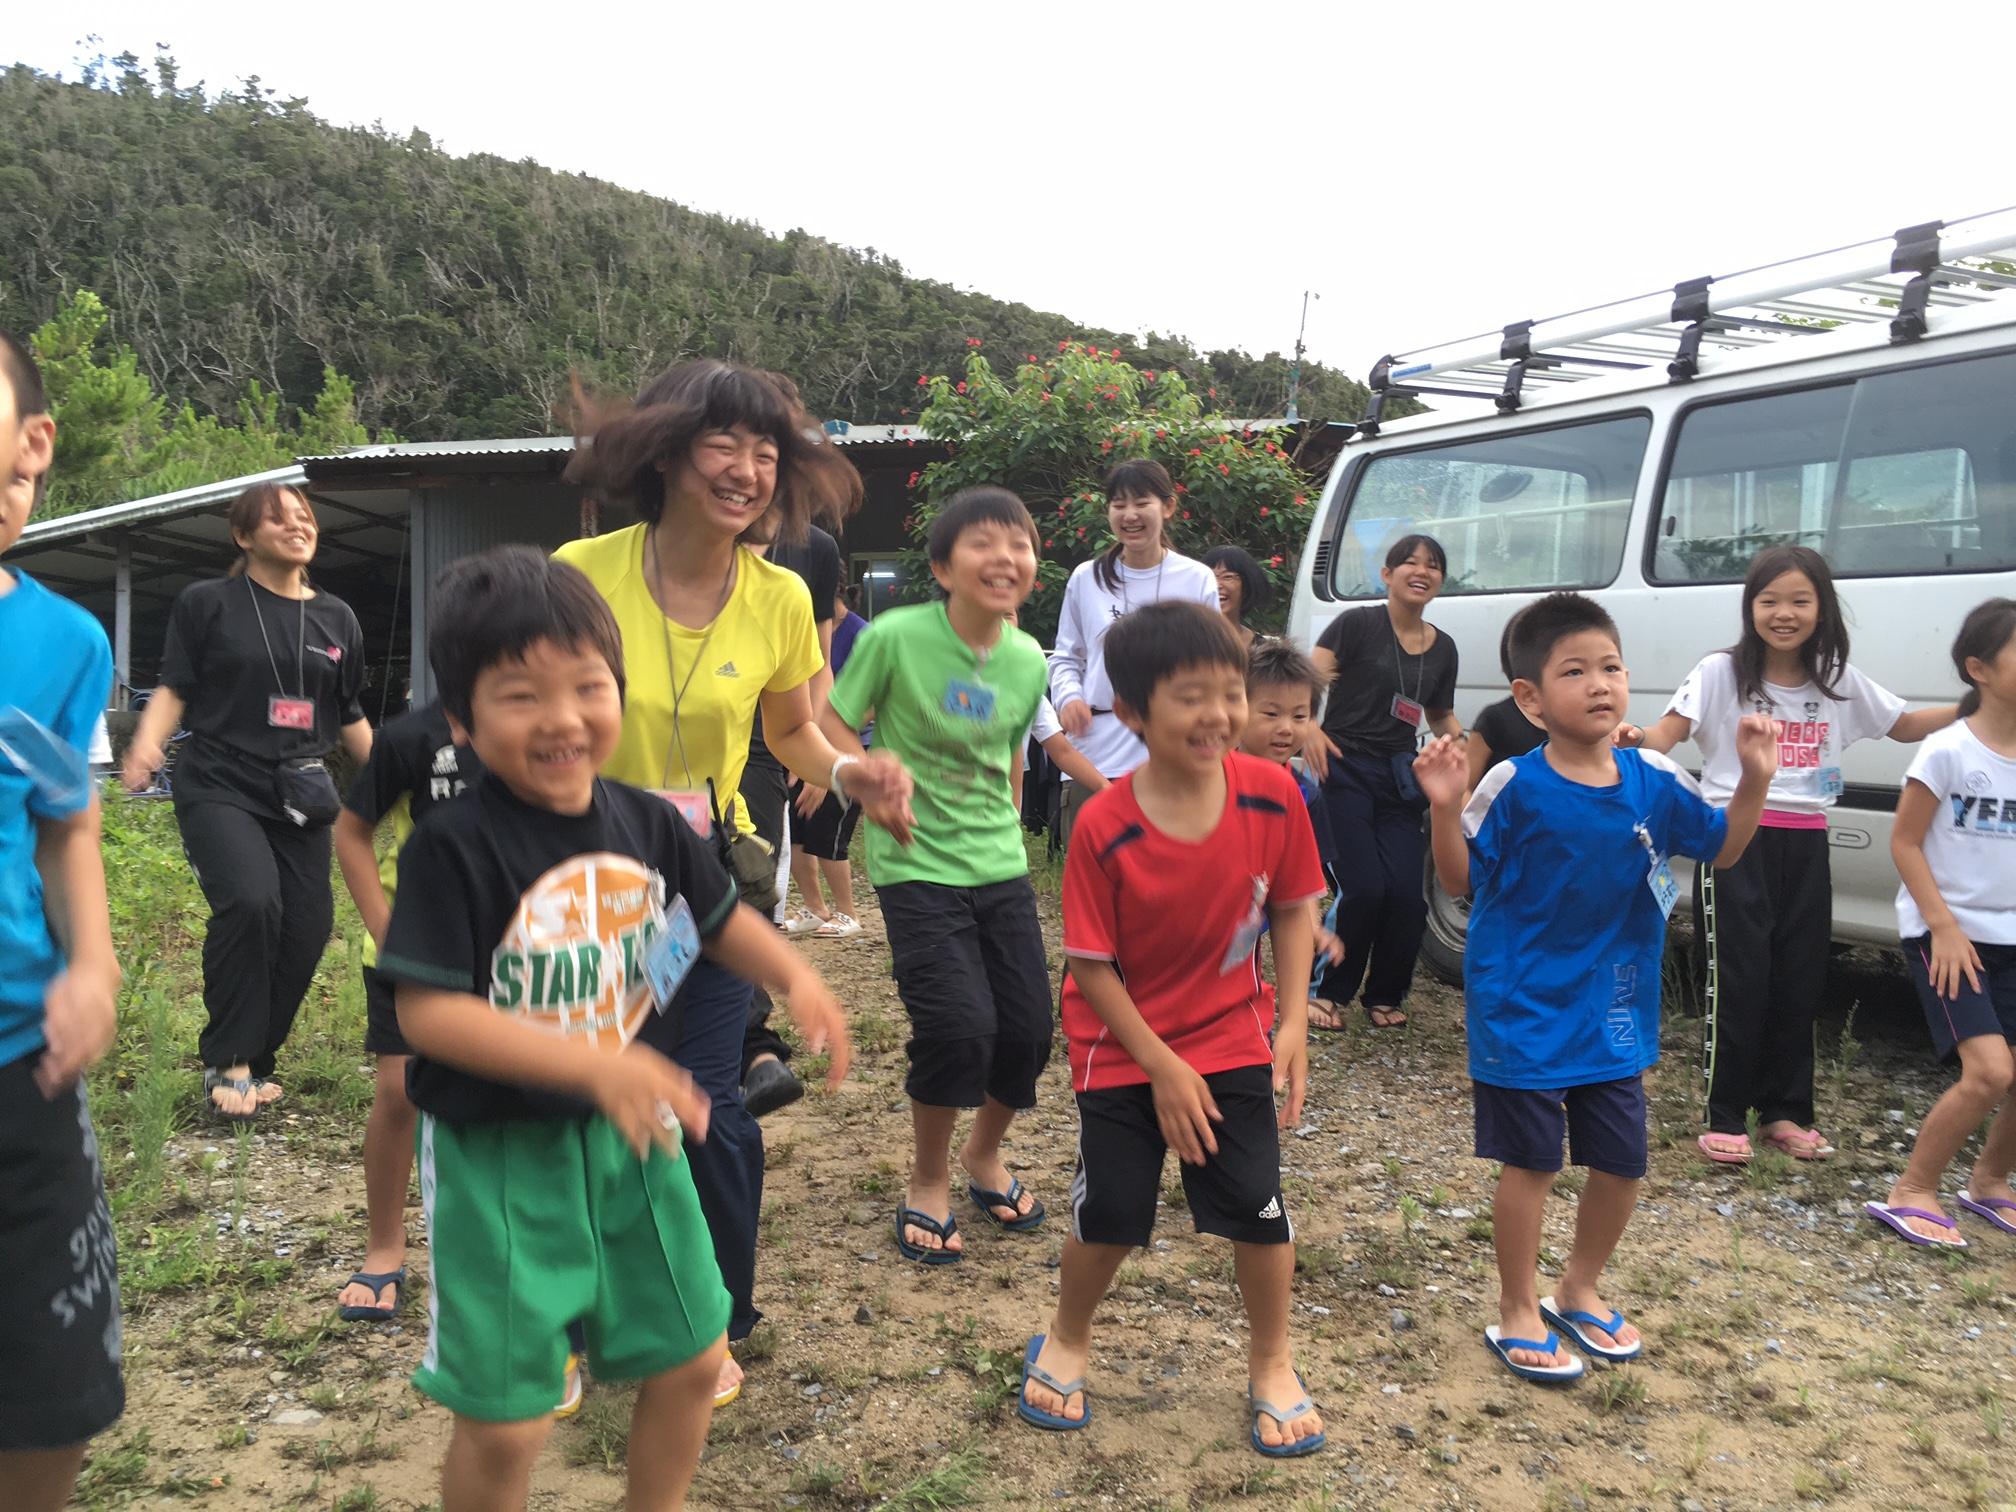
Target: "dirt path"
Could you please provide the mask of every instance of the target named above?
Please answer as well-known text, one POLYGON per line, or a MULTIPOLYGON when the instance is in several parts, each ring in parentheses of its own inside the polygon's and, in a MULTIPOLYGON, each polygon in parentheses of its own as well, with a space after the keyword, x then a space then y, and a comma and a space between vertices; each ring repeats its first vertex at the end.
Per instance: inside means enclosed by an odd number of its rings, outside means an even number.
MULTIPOLYGON (((1839 1020, 1823 1034, 1822 1109, 1841 1158, 1797 1167, 1779 1157, 1740 1173, 1709 1166, 1692 1151, 1696 1023, 1670 1018, 1667 1062, 1655 1079, 1653 1172, 1608 1288, 1649 1337, 1646 1359, 1553 1394, 1512 1381, 1483 1351, 1478 1331, 1494 1318, 1487 1167, 1472 1157, 1457 994, 1424 988, 1404 1034, 1355 1029, 1318 1039, 1308 1122, 1285 1141, 1286 1188, 1302 1239, 1294 1324, 1302 1367, 1329 1421, 1330 1449, 1291 1465, 1264 1461, 1245 1446, 1243 1323, 1226 1245, 1191 1234, 1172 1168, 1155 1245, 1128 1266, 1098 1322, 1091 1431, 1055 1437, 1024 1427, 1009 1406, 1022 1342, 1049 1314, 1063 1225, 1009 1237, 962 1209, 968 1259, 931 1272, 899 1260, 889 1226, 907 1159, 901 1023, 870 893, 864 937, 808 946, 855 1012, 859 1072, 838 1098, 812 1097, 772 1119, 760 1297, 772 1319, 740 1353, 751 1373, 742 1399, 717 1417, 695 1504, 736 1508, 900 1506, 1327 1507, 1990 1507, 2016 1502, 2007 1413, 2015 1351, 2009 1282, 2016 1241, 1972 1225, 1964 1257, 1910 1251, 1859 1216, 1864 1196, 1880 1195, 1939 1082, 1882 963, 1842 962, 1832 997, 1900 1027, 1842 1063, 1839 1020)), ((333 1295, 360 1255, 363 1189, 353 1152, 362 1121, 303 1108, 243 1149, 202 1134, 176 1136, 166 1155, 196 1209, 239 1221, 231 1286, 170 1283, 187 1230, 164 1226, 140 1247, 163 1285, 137 1297, 128 1333, 133 1405, 90 1469, 89 1499, 106 1506, 190 1497, 227 1507, 431 1507, 448 1419, 404 1384, 424 1339, 424 1283, 397 1325, 335 1324, 333 1295)), ((628 1394, 592 1387, 587 1411, 558 1429, 537 1477, 537 1508, 618 1507, 628 1394)), ((1058 1213, 1072 1173, 1075 1127, 1062 1065, 1052 1065, 1039 1109, 1012 1136, 1011 1163, 1058 1213)), ((1547 1243, 1565 1253, 1574 1211, 1565 1193, 1549 1212, 1547 1243)))

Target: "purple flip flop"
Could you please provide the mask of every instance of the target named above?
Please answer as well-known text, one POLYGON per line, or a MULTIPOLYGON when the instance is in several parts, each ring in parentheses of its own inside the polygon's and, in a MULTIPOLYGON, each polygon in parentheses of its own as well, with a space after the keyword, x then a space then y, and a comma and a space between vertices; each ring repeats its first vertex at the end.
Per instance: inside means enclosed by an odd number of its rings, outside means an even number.
POLYGON ((1964 1209, 1987 1221, 2005 1233, 2016 1234, 2016 1222, 2001 1214, 2005 1212, 2016 1213, 2016 1202, 2006 1198, 1990 1196, 1978 1199, 1974 1198, 1964 1189, 1957 1193, 1957 1204, 1964 1209))
POLYGON ((1903 1219, 1915 1218, 1930 1222, 1947 1230, 1957 1230, 1957 1222, 1936 1212, 1910 1207, 1895 1207, 1869 1200, 1864 1204, 1867 1215, 1889 1227, 1910 1243, 1917 1246, 1956 1249, 1967 1248, 1967 1242, 1956 1235, 1953 1239, 1928 1238, 1910 1229, 1903 1219))

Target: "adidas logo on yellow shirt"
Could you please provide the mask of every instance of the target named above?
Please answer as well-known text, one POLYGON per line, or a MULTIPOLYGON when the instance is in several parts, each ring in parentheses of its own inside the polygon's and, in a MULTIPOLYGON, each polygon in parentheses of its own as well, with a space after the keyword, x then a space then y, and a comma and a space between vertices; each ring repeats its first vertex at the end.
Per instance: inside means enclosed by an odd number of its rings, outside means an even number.
POLYGON ((715 675, 722 678, 738 678, 739 674, 733 661, 729 660, 717 668, 715 675))

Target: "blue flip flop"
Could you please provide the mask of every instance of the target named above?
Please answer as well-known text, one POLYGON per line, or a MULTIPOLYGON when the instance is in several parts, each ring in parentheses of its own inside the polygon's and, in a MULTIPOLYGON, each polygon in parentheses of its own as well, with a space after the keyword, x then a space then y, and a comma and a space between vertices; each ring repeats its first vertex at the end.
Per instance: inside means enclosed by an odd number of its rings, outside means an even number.
POLYGON ((1622 1363, 1636 1358, 1643 1352, 1643 1340, 1628 1346, 1608 1347, 1597 1344, 1585 1336, 1581 1329, 1586 1326, 1593 1326, 1613 1335, 1626 1323, 1622 1311, 1614 1311, 1607 1319, 1582 1310, 1564 1310, 1558 1309, 1552 1296, 1540 1299, 1539 1309, 1543 1319, 1549 1327, 1569 1336, 1579 1348, 1589 1355, 1614 1363, 1622 1363))
POLYGON ((1510 1359, 1510 1350, 1521 1349, 1550 1354, 1558 1350, 1560 1342, 1558 1335, 1550 1333, 1544 1341, 1506 1337, 1496 1324, 1484 1329, 1484 1341, 1510 1371, 1521 1378, 1538 1383, 1560 1385, 1579 1379, 1585 1372, 1583 1360, 1571 1357, 1566 1364, 1559 1366, 1536 1366, 1517 1363, 1510 1359))
POLYGON ((956 1220, 949 1215, 942 1221, 914 1209, 899 1208, 895 1222, 896 1242, 900 1252, 905 1258, 929 1265, 944 1265, 959 1262, 963 1257, 963 1252, 946 1249, 929 1249, 912 1244, 902 1236, 905 1226, 920 1228, 937 1235, 944 1243, 957 1233, 956 1220))
POLYGON ((1035 1426, 1052 1431, 1075 1431, 1088 1427, 1093 1416, 1085 1381, 1082 1376, 1070 1382, 1061 1382, 1035 1363, 1047 1336, 1039 1334, 1031 1337, 1026 1347, 1022 1375, 1022 1385, 1017 1396, 1017 1410, 1020 1417, 1035 1426), (1075 1420, 1035 1408, 1027 1399, 1027 1385, 1032 1380, 1044 1385, 1066 1400, 1074 1393, 1086 1393, 1084 1417, 1075 1420))
MULTIPOLYGON (((1278 1445, 1268 1445, 1261 1437, 1257 1423, 1251 1423, 1250 1428, 1251 1446, 1262 1455, 1272 1458, 1287 1458, 1304 1456, 1318 1451, 1327 1445, 1327 1432, 1321 1431, 1295 1441, 1278 1445)), ((1297 1381, 1304 1394, 1296 1401, 1283 1408, 1256 1398, 1251 1381, 1248 1385, 1249 1414, 1262 1413, 1273 1418, 1283 1428, 1294 1419, 1314 1410, 1315 1405, 1307 1393, 1306 1383, 1298 1371, 1297 1381)))
POLYGON ((390 1306, 375 1303, 368 1306, 344 1305, 339 1308, 339 1319, 348 1322, 382 1322, 392 1320, 402 1308, 406 1298, 406 1269, 402 1266, 394 1271, 381 1273, 354 1272, 346 1284, 360 1284, 370 1288, 375 1298, 389 1285, 395 1285, 399 1288, 390 1306))
POLYGON ((1003 1206, 1019 1211, 1019 1199, 1025 1190, 1019 1180, 1013 1177, 1006 1193, 983 1188, 976 1183, 969 1183, 968 1196, 987 1217, 1008 1232, 1025 1232, 1039 1227, 1047 1216, 1045 1207, 1040 1200, 1034 1202, 1030 1212, 1012 1220, 1002 1220, 993 1211, 994 1206, 1003 1206))

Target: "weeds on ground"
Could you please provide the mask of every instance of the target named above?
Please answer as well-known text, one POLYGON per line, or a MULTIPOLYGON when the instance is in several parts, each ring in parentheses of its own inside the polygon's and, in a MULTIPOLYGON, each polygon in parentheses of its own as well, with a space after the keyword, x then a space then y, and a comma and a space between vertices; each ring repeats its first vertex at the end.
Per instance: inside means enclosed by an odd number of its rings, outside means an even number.
POLYGON ((566 1459, 571 1465, 598 1468, 611 1473, 621 1473, 627 1462, 627 1450, 634 1396, 631 1391, 602 1386, 588 1396, 579 1414, 568 1424, 563 1425, 566 1459))
POLYGON ((892 1493, 880 1505, 884 1512, 932 1512, 969 1505, 977 1500, 979 1487, 985 1473, 985 1460, 977 1448, 969 1446, 957 1449, 946 1462, 892 1493))

